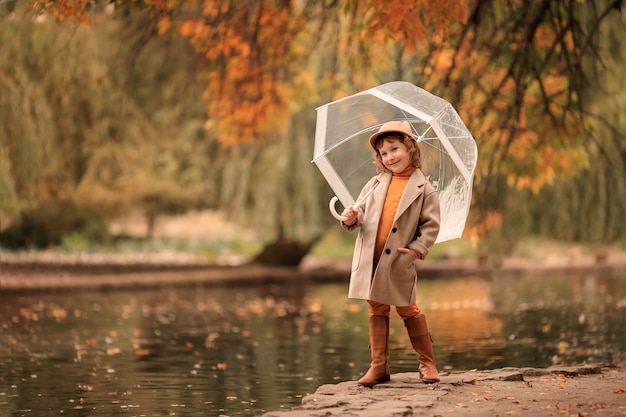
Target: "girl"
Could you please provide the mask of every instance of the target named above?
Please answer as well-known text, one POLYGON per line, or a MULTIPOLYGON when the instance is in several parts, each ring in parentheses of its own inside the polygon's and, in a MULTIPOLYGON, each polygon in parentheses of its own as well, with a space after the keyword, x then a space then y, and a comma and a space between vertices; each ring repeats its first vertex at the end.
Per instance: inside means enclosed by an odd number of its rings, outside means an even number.
POLYGON ((440 380, 435 363, 431 340, 425 317, 415 303, 416 275, 414 261, 426 257, 439 232, 440 216, 439 200, 436 191, 421 171, 421 151, 412 134, 410 123, 403 121, 392 121, 384 124, 368 141, 374 150, 378 175, 372 178, 361 191, 361 197, 372 189, 376 188, 360 208, 348 207, 341 213, 346 219, 341 222, 343 228, 349 231, 361 227, 355 244, 348 298, 367 299, 369 306, 368 326, 372 362, 369 370, 357 383, 368 388, 391 379, 388 364, 389 318, 391 305, 396 306, 396 311, 404 321, 413 348, 418 354, 420 376, 425 383, 434 383, 440 380))

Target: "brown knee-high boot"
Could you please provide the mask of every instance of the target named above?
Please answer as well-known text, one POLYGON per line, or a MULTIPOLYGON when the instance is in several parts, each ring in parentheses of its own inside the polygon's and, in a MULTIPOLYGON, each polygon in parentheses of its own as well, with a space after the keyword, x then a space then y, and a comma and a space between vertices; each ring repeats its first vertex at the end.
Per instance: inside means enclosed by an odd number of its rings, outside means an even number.
POLYGON ((419 316, 410 318, 405 321, 405 326, 409 335, 413 349, 418 353, 419 366, 419 370, 422 380, 428 384, 441 381, 440 380, 435 363, 431 337, 428 328, 425 316, 421 313, 419 316))
POLYGON ((367 387, 371 387, 382 382, 386 382, 390 380, 390 372, 388 366, 389 319, 390 317, 375 315, 369 317, 368 321, 369 327, 369 333, 371 356, 372 359, 370 368, 364 376, 356 382, 361 385, 367 387))

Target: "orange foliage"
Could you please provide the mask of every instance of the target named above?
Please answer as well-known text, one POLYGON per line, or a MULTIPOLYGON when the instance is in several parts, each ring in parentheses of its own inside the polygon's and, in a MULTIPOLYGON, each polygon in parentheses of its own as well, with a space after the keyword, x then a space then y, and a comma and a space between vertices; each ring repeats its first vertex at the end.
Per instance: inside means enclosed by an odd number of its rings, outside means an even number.
POLYGON ((362 12, 358 13, 363 16, 363 27, 360 38, 364 39, 373 37, 379 39, 389 38, 406 46, 408 52, 415 53, 417 42, 423 40, 428 36, 442 35, 447 38, 449 28, 452 21, 466 22, 468 14, 468 7, 467 2, 458 0, 421 0, 417 1, 395 0, 346 0, 347 4, 356 8, 362 12))
MULTIPOLYGON (((434 90, 442 85, 448 85, 448 91, 461 93, 453 104, 470 128, 479 145, 479 153, 485 163, 479 165, 476 172, 478 185, 483 177, 488 177, 498 173, 504 175, 509 186, 519 189, 529 189, 536 192, 560 176, 572 174, 588 163, 579 141, 583 126, 569 107, 569 78, 557 67, 550 68, 537 79, 534 72, 522 78, 510 70, 509 63, 499 57, 495 58, 493 45, 505 44, 511 51, 517 51, 528 47, 522 35, 496 32, 494 37, 487 39, 477 39, 478 34, 470 34, 461 44, 452 46, 442 43, 429 45, 428 63, 423 70, 427 77, 423 88, 434 90)), ((534 33, 532 49, 546 56, 557 41, 554 29, 543 24, 534 33)))
MULTIPOLYGON (((258 139, 283 131, 289 119, 293 96, 302 85, 293 84, 294 74, 291 64, 297 63, 302 57, 294 52, 293 45, 306 23, 302 17, 295 14, 289 5, 271 1, 250 1, 235 3, 212 0, 205 0, 194 9, 190 2, 178 2, 185 5, 187 18, 177 22, 168 22, 168 26, 173 26, 199 50, 203 53, 207 62, 207 85, 204 95, 207 106, 208 120, 206 125, 224 143, 230 145, 258 139)), ((162 13, 161 21, 169 18, 171 12, 162 13)))
POLYGON ((494 211, 489 211, 476 222, 466 228, 465 234, 469 239, 471 241, 475 243, 485 236, 487 236, 491 231, 496 230, 501 226, 503 221, 503 217, 501 213, 494 211))
MULTIPOLYGON (((205 57, 207 82, 204 94, 207 110, 207 126, 225 145, 255 140, 282 132, 294 110, 317 99, 314 91, 323 91, 329 97, 339 98, 353 92, 348 90, 373 84, 378 72, 388 71, 393 64, 387 48, 391 45, 425 62, 420 75, 425 89, 454 94, 453 104, 478 141, 481 161, 476 172, 476 183, 481 186, 483 177, 501 174, 512 187, 536 191, 559 176, 571 173, 588 163, 578 140, 583 127, 571 109, 570 82, 559 61, 560 53, 574 49, 572 33, 564 23, 543 19, 531 32, 504 30, 499 26, 528 3, 520 0, 510 1, 505 7, 492 4, 492 26, 485 25, 486 31, 477 30, 467 18, 476 3, 465 0, 341 0, 332 11, 315 9, 320 15, 311 14, 313 2, 284 2, 272 0, 144 0, 158 23, 159 34, 175 30, 188 39, 205 57), (319 34, 311 32, 311 20, 329 19, 331 13, 341 25, 332 44, 347 71, 316 76, 312 72, 309 44, 319 34), (515 59, 526 60, 527 65, 516 64, 515 59)), ((61 18, 72 17, 82 22, 87 20, 87 11, 95 0, 32 0, 33 9, 61 18)), ((560 15, 554 12, 551 18, 558 19, 560 15)))
MULTIPOLYGON (((204 95, 207 105, 207 125, 224 144, 231 144, 258 139, 284 131, 292 111, 316 98, 313 77, 309 75, 310 49, 306 46, 317 33, 309 33, 313 9, 322 14, 328 12, 314 2, 295 3, 270 0, 144 0, 143 4, 151 9, 153 18, 158 20, 158 33, 163 34, 174 29, 186 37, 206 57, 207 85, 204 95)), ((385 48, 388 41, 402 46, 404 52, 414 52, 417 44, 430 35, 445 40, 451 21, 466 21, 468 13, 467 1, 461 0, 423 0, 408 2, 404 0, 342 0, 332 12, 338 15, 350 12, 354 21, 341 36, 342 40, 337 46, 347 58, 355 61, 362 51, 355 51, 353 37, 355 31, 367 42, 368 56, 378 70, 390 64, 385 48)), ((73 17, 81 21, 88 21, 87 11, 95 0, 33 0, 33 4, 60 18, 73 17)), ((370 86, 373 77, 365 71, 352 71, 347 84, 353 86, 370 86)), ((339 97, 348 93, 335 88, 339 85, 330 79, 330 92, 339 97)), ((334 73, 332 78, 343 76, 334 73)))
POLYGON ((74 19, 80 23, 90 23, 89 10, 92 6, 92 0, 57 0, 53 1, 39 0, 32 0, 30 6, 33 11, 39 15, 48 15, 58 19, 74 19))

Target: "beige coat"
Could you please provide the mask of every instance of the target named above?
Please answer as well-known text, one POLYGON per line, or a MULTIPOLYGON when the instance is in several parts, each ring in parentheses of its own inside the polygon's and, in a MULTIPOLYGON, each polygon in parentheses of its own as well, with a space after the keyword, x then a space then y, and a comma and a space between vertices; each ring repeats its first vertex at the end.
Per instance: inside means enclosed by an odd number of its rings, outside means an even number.
POLYGON ((418 252, 424 260, 435 241, 440 228, 440 213, 439 202, 436 190, 425 178, 421 170, 416 169, 409 179, 398 206, 395 218, 377 267, 373 273, 373 261, 376 236, 386 194, 392 177, 391 173, 383 173, 371 179, 360 193, 364 196, 373 186, 377 187, 360 208, 357 222, 349 227, 342 223, 343 229, 350 230, 361 227, 355 244, 348 298, 366 299, 397 306, 407 306, 413 304, 416 298, 415 293, 417 274, 414 264, 415 255, 398 252, 398 247, 408 247, 418 252))

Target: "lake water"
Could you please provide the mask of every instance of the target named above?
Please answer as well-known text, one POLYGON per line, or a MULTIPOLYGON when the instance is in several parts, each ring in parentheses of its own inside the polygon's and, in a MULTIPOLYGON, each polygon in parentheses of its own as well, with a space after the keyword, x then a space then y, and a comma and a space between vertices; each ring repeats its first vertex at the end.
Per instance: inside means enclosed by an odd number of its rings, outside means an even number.
MULTIPOLYGON (((346 299, 347 284, 299 284, 296 276, 293 284, 267 286, 174 288, 120 292, 93 292, 0 294, 0 416, 252 416, 300 405, 302 397, 323 384, 358 379, 369 366, 366 302, 346 299)), ((419 281, 418 304, 427 316, 435 344, 435 354, 440 371, 518 367, 546 367, 554 364, 619 363, 626 358, 626 278, 625 274, 589 273, 585 274, 512 275, 489 278, 469 277, 419 281)), ((401 320, 392 309, 390 345, 390 364, 392 373, 416 371, 417 363, 401 320)))

